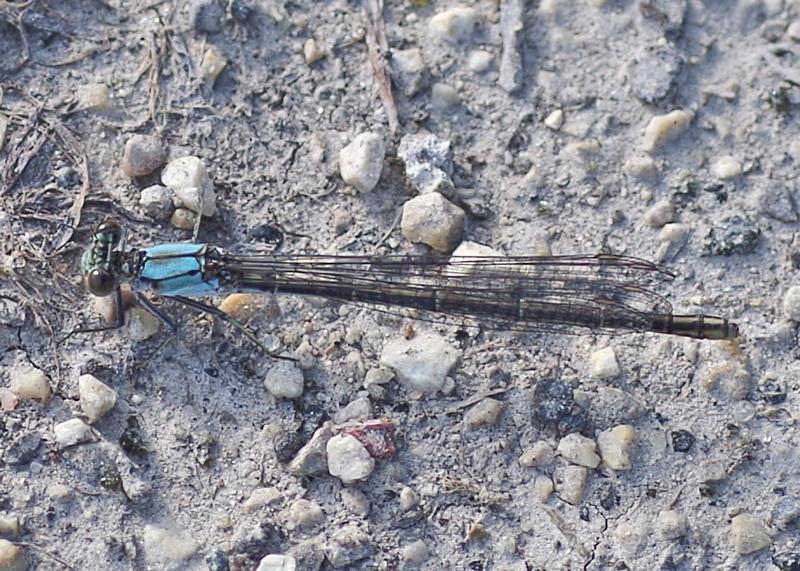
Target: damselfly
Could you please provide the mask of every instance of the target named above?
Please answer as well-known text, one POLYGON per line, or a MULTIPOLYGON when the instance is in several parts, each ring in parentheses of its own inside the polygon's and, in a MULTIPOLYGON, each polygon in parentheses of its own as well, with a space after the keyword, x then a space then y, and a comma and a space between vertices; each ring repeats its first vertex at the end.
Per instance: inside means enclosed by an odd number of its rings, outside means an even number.
POLYGON ((610 255, 534 256, 472 256, 454 257, 407 255, 383 256, 351 256, 233 253, 205 243, 167 243, 141 249, 126 248, 121 225, 110 219, 95 228, 91 244, 81 259, 88 290, 96 296, 116 295, 118 323, 105 328, 120 327, 124 322, 120 284, 128 281, 138 301, 168 324, 172 323, 144 294, 153 293, 234 322, 219 309, 192 298, 237 292, 290 293, 370 305, 408 308, 428 313, 472 319, 494 329, 520 331, 589 332, 614 333, 635 331, 661 333, 701 339, 732 339, 738 336, 738 327, 723 317, 673 314, 670 302, 646 286, 650 280, 675 276, 662 266, 638 258, 610 255))

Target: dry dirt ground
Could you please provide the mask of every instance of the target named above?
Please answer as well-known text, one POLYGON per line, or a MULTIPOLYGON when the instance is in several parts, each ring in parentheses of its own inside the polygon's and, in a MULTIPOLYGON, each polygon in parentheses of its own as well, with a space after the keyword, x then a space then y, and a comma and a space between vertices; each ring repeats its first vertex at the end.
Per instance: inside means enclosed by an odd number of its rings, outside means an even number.
POLYGON ((11 569, 250 569, 271 553, 284 569, 296 569, 621 570, 800 569, 800 463, 798 425, 797 265, 800 68, 800 4, 794 0, 462 0, 387 0, 381 11, 370 1, 253 0, 209 1, 0 1, 0 317, 0 383, 5 387, 0 424, 0 559, 11 569), (249 325, 266 344, 301 357, 304 392, 296 399, 274 398, 263 383, 276 364, 236 330, 164 300, 157 304, 181 323, 179 332, 135 342, 123 331, 62 336, 99 319, 81 283, 79 260, 94 225, 111 216, 123 221, 131 246, 191 239, 191 232, 149 215, 139 206, 140 190, 158 180, 158 174, 131 179, 119 168, 123 150, 132 134, 154 135, 174 157, 198 155, 213 178, 219 212, 201 224, 198 240, 236 249, 281 252, 340 254, 428 253, 404 236, 397 221, 403 205, 416 194, 396 153, 403 136, 426 131, 451 144, 453 201, 467 213, 463 238, 514 256, 541 252, 631 255, 666 263, 679 277, 656 286, 679 313, 721 314, 737 322, 743 335, 736 341, 701 341, 644 333, 616 336, 502 332, 471 324, 422 322, 318 299, 263 296, 249 325), (339 430, 342 408, 358 399, 370 416, 394 423, 394 455, 378 460, 370 477, 350 485, 327 473, 296 475, 286 463, 326 420, 339 430), (365 390, 388 342, 430 332, 440 335, 459 355, 443 393, 418 395, 396 379, 365 390), (548 454, 569 431, 595 439, 619 424, 633 427, 629 469, 579 469, 565 455, 548 454), (339 176, 338 151, 364 131, 379 134, 387 146, 380 183, 370 192, 356 192, 339 176), (69 447, 55 437, 54 426, 82 415, 78 378, 89 373, 117 392, 116 406, 94 424, 90 439, 69 447), (666 140, 648 141, 645 133, 652 119, 679 110, 666 140), (42 402, 17 395, 40 370, 53 395, 42 402), (489 396, 501 404, 501 415, 465 422, 472 405, 489 396), (620 372, 593 375, 592 354, 610 346, 620 372), (226 62, 215 81, 203 76, 210 49, 226 62))

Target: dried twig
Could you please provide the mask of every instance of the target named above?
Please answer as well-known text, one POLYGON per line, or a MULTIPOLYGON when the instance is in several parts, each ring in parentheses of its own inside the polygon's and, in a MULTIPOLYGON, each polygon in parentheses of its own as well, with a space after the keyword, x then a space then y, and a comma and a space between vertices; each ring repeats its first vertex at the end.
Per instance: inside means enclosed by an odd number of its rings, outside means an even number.
POLYGON ((383 0, 364 0, 364 10, 367 26, 366 42, 368 50, 369 59, 373 74, 378 84, 380 97, 388 118, 390 132, 394 134, 397 130, 399 125, 398 115, 392 92, 390 72, 386 60, 386 55, 389 49, 385 31, 385 24, 382 13, 383 7, 383 0))

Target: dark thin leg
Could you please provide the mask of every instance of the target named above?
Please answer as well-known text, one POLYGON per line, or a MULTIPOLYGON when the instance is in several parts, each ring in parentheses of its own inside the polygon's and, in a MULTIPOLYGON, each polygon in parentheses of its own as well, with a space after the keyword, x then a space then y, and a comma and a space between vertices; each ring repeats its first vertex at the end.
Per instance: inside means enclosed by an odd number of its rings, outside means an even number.
POLYGON ((193 299, 180 296, 170 296, 169 298, 185 305, 197 311, 209 314, 231 325, 236 328, 265 353, 274 358, 296 362, 297 358, 276 354, 270 351, 261 343, 253 332, 246 326, 216 307, 193 299))
POLYGON ((135 291, 134 294, 136 300, 139 304, 156 317, 174 334, 178 332, 178 327, 170 317, 156 306, 145 295, 135 291))
POLYGON ((120 286, 117 286, 113 294, 114 298, 116 316, 116 320, 112 323, 90 327, 80 328, 72 330, 57 342, 57 345, 65 341, 72 336, 76 334, 101 332, 119 329, 123 327, 125 323, 125 315, 122 294, 120 286))

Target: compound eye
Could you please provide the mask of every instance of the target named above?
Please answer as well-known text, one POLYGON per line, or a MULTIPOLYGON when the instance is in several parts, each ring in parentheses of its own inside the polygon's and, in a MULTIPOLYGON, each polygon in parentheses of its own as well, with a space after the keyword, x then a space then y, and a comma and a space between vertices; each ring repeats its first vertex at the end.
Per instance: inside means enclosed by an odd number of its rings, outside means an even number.
POLYGON ((108 270, 100 268, 95 268, 88 273, 87 280, 87 285, 90 293, 98 297, 104 297, 112 293, 116 287, 114 276, 108 270))

